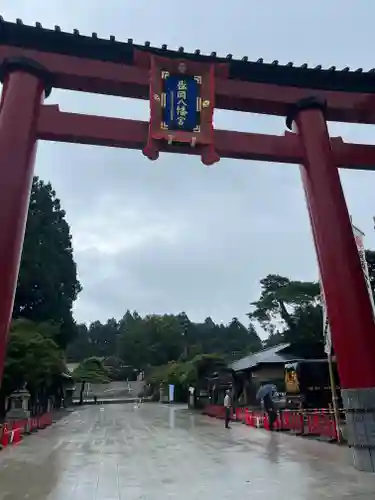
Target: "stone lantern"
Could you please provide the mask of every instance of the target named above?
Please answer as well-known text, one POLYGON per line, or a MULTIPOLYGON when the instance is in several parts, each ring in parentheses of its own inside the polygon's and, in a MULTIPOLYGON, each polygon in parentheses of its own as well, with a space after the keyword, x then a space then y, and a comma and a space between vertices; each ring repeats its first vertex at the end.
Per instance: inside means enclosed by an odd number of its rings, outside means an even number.
POLYGON ((10 409, 6 415, 7 420, 24 419, 29 418, 30 416, 29 406, 30 394, 27 389, 21 389, 16 391, 15 391, 9 396, 10 402, 10 409))

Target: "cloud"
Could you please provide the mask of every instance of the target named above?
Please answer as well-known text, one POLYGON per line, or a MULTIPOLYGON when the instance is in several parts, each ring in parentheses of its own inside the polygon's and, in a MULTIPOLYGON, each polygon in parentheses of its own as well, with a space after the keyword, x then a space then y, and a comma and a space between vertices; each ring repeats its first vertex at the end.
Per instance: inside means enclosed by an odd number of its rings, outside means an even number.
MULTIPOLYGON (((197 158, 163 154, 157 162, 150 162, 139 152, 83 146, 44 143, 39 146, 35 173, 52 183, 62 201, 72 228, 75 256, 84 289, 74 309, 78 321, 121 317, 127 308, 136 309, 142 313, 186 311, 192 318, 198 320, 210 315, 217 321, 227 321, 236 315, 242 319, 259 293, 259 279, 272 271, 298 279, 317 279, 317 266, 299 173, 296 166, 225 160, 211 168, 204 167, 197 158)), ((6 1, 2 15, 9 20, 21 16, 25 23, 41 22, 46 28, 58 24, 65 30, 79 29, 83 33, 98 32, 99 36, 116 35, 117 39, 131 38, 140 43, 149 40, 158 46, 165 43, 174 48, 182 45, 188 50, 217 51, 221 56, 232 52, 237 58, 247 54, 252 59, 278 60, 289 62, 371 68, 373 62, 372 47, 367 38, 372 29, 371 7, 352 1, 330 2, 318 0, 308 8, 302 1, 263 1, 253 8, 251 2, 239 1, 213 9, 211 2, 191 1, 184 12, 176 2, 148 3, 146 10, 140 2, 111 1, 111 8, 98 0, 82 0, 64 8, 61 2, 51 1, 47 10, 44 1, 36 0, 32 3, 18 0, 16 10, 14 2, 6 1), (337 21, 337 8, 340 4, 340 22, 337 21), (153 22, 162 15, 162 22, 153 22)), ((63 109, 87 113, 142 119, 148 119, 148 104, 134 100, 55 91, 49 102, 58 102, 63 109)), ((373 203, 372 174, 360 172, 342 172, 342 179, 350 210, 356 223, 367 232, 367 246, 375 245, 372 227, 373 203)), ((283 118, 219 111, 215 115, 215 125, 222 128, 282 134, 285 128, 283 118)), ((336 124, 331 126, 332 133, 357 142, 373 142, 373 128, 336 124)))

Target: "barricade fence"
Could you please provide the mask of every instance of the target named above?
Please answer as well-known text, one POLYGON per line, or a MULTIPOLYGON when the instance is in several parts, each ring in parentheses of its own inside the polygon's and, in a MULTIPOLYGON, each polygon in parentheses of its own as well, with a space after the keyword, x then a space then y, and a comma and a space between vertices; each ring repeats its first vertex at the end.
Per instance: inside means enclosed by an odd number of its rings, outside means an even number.
POLYGON ((45 428, 53 423, 52 414, 49 412, 37 417, 31 417, 27 419, 17 420, 13 420, 0 425, 0 449, 12 444, 18 444, 22 439, 23 435, 27 435, 45 428))
MULTIPOLYGON (((329 441, 333 442, 342 441, 341 428, 345 421, 345 414, 343 410, 340 410, 340 416, 339 429, 337 429, 333 411, 326 409, 315 409, 313 410, 282 410, 277 412, 277 417, 273 426, 273 430, 278 431, 290 432, 296 435, 322 438, 329 441)), ((268 415, 262 411, 244 408, 236 408, 234 413, 232 410, 232 419, 238 421, 255 428, 263 428, 270 431, 270 424, 268 415)), ((207 405, 202 412, 206 415, 217 418, 224 419, 224 407, 217 405, 207 405)))
MULTIPOLYGON (((216 418, 223 419, 224 421, 225 415, 225 410, 224 406, 218 405, 206 405, 203 410, 202 413, 208 416, 216 418)), ((231 419, 233 419, 234 415, 233 410, 231 410, 231 419)))

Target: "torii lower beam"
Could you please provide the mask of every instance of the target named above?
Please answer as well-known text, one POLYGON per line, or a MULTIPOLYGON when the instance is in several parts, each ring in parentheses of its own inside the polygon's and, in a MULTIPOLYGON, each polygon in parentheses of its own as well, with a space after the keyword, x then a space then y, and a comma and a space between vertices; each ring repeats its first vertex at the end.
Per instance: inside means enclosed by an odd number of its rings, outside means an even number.
MULTIPOLYGON (((38 138, 47 141, 74 143, 142 150, 147 141, 148 127, 148 122, 125 119, 79 114, 60 111, 58 105, 44 105, 41 110, 38 126, 38 138)), ((215 147, 221 157, 239 159, 282 163, 299 164, 303 163, 303 153, 299 138, 296 134, 288 132, 282 136, 220 130, 215 130, 215 147)), ((337 166, 347 169, 375 170, 375 146, 346 143, 339 137, 331 139, 332 149, 337 166)), ((199 150, 190 147, 174 145, 170 146, 166 143, 162 150, 166 152, 188 154, 199 154, 199 150)))

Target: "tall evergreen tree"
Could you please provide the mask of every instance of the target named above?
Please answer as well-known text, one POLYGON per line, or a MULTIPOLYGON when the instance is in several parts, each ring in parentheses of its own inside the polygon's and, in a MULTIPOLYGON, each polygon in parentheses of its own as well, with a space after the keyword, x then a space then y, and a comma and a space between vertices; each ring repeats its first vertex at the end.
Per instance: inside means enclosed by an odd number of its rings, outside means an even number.
POLYGON ((74 337, 76 329, 72 314, 73 303, 82 289, 77 277, 77 271, 73 256, 70 228, 65 218, 65 213, 50 183, 45 183, 36 176, 33 181, 21 263, 15 300, 13 314, 14 318, 25 318, 38 323, 47 321, 60 325, 59 336, 55 339, 63 348, 74 337))

